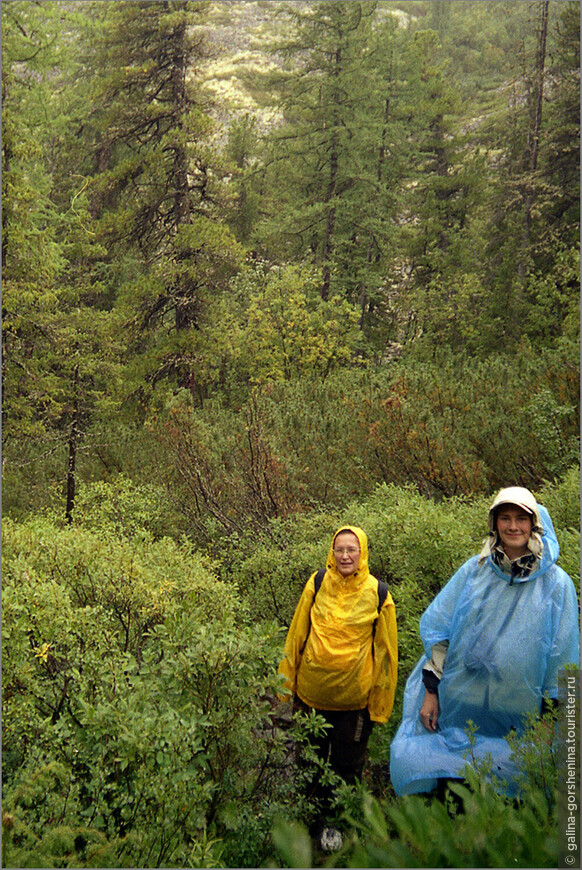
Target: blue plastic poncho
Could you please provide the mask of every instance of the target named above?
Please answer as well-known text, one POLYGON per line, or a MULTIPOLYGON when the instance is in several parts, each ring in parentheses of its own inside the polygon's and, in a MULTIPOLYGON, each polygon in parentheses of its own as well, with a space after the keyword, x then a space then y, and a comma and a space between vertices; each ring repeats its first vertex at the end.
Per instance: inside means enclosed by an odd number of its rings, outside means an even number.
POLYGON ((434 599, 420 619, 420 632, 426 656, 420 659, 407 681, 403 707, 403 719, 391 747, 390 776, 398 795, 430 791, 436 787, 438 778, 461 777, 471 745, 466 731, 469 718, 478 726, 472 753, 478 761, 490 755, 493 762, 492 773, 508 783, 507 792, 515 795, 518 770, 511 758, 511 749, 504 736, 511 730, 522 731, 527 712, 540 713, 543 696, 555 699, 558 695, 558 671, 568 663, 579 663, 580 647, 577 595, 572 580, 556 563, 559 553, 559 547, 549 514, 543 506, 537 505, 543 529, 542 537, 543 549, 539 567, 528 577, 511 580, 489 557, 483 562, 476 556, 467 561, 434 599), (432 645, 442 641, 450 642, 438 690, 440 711, 436 733, 426 730, 418 717, 425 693, 421 670, 430 661, 432 645))

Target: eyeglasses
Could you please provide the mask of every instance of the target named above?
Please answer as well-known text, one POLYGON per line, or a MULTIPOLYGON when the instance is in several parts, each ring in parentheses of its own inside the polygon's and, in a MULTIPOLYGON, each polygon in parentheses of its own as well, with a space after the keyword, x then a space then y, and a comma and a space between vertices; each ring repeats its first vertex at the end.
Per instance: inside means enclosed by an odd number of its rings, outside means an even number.
POLYGON ((349 547, 345 549, 334 549, 333 552, 336 557, 341 557, 344 553, 351 557, 354 556, 361 551, 357 548, 353 547, 349 547))

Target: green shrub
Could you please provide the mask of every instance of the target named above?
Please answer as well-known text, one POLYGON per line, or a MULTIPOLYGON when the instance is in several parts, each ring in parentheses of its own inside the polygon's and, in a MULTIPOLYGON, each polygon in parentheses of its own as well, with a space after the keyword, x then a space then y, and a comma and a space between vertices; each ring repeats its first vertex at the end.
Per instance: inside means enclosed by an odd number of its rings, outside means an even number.
POLYGON ((525 347, 519 349, 519 364, 508 381, 505 356, 474 360, 443 350, 432 363, 407 360, 386 366, 334 369, 327 377, 293 377, 259 385, 240 406, 224 408, 217 399, 195 409, 185 402, 151 423, 164 451, 160 469, 177 510, 183 514, 201 542, 219 550, 225 537, 247 534, 268 535, 271 521, 307 512, 342 512, 346 504, 371 498, 381 484, 409 487, 436 501, 456 497, 471 499, 512 483, 534 488, 556 481, 579 459, 578 378, 579 361, 572 348, 567 343, 554 351, 545 351, 542 357, 525 347))
MULTIPOLYGON (((536 780, 537 749, 520 748, 530 784, 519 807, 503 802, 480 784, 470 788, 476 820, 468 813, 452 826, 442 809, 420 797, 397 801, 386 774, 391 738, 400 721, 403 686, 421 650, 417 624, 423 610, 456 568, 479 548, 486 532, 486 514, 492 495, 432 500, 410 487, 381 484, 365 499, 328 512, 308 512, 273 519, 260 534, 248 530, 221 540, 215 560, 186 541, 179 543, 146 528, 148 509, 145 491, 93 489, 79 516, 86 525, 64 526, 41 516, 22 523, 7 519, 3 525, 3 748, 4 866, 259 866, 267 861, 275 843, 288 864, 300 859, 283 845, 287 823, 306 819, 311 809, 300 799, 300 780, 292 760, 293 741, 278 717, 281 711, 273 699, 285 631, 309 574, 324 564, 332 534, 342 523, 359 524, 369 533, 371 572, 388 581, 396 604, 399 631, 399 678, 394 712, 387 726, 374 729, 363 788, 337 790, 341 807, 349 808, 354 834, 344 855, 352 866, 422 866, 422 861, 495 861, 504 853, 510 839, 500 831, 507 820, 521 865, 547 866, 554 849, 553 769, 550 756, 543 758, 544 781, 536 780), (377 803, 363 801, 365 786, 375 789, 377 803), (390 838, 378 841, 379 813, 390 838), (425 844, 426 831, 437 832, 425 844)), ((571 469, 558 483, 546 483, 536 496, 550 509, 562 549, 561 563, 579 585, 578 469, 571 469)))
POLYGON ((537 494, 539 499, 547 508, 553 521, 560 546, 560 555, 558 563, 572 579, 580 597, 580 466, 573 466, 556 484, 548 483, 537 494))
POLYGON ((162 486, 150 484, 138 485, 123 474, 119 474, 112 480, 81 483, 76 494, 74 514, 75 523, 94 532, 98 531, 108 536, 127 537, 146 532, 156 538, 167 536, 170 523, 167 494, 162 486))
POLYGON ((74 527, 60 528, 43 519, 22 524, 4 523, 3 643, 3 808, 10 819, 3 866, 78 866, 116 867, 189 866, 203 848, 218 856, 216 841, 226 838, 225 855, 239 843, 227 809, 235 802, 241 814, 265 819, 246 851, 259 856, 270 833, 270 811, 286 812, 293 793, 277 775, 286 751, 284 734, 272 723, 272 702, 280 636, 277 626, 251 621, 235 585, 218 580, 208 559, 189 547, 142 533, 129 540, 74 527))
POLYGON ((469 763, 465 770, 466 784, 451 784, 451 788, 462 808, 454 801, 442 802, 431 794, 379 800, 364 791, 358 810, 344 813, 344 847, 341 852, 326 859, 314 853, 305 831, 296 824, 277 824, 273 837, 274 844, 287 866, 298 867, 325 865, 353 868, 382 867, 557 867, 558 844, 556 798, 559 772, 553 759, 559 747, 548 743, 546 728, 551 727, 551 716, 538 722, 522 738, 514 740, 514 751, 523 772, 522 791, 518 800, 507 799, 490 779, 487 764, 473 766, 469 763), (543 782, 538 772, 545 769, 543 782), (292 846, 293 839, 298 843, 298 849, 292 846))

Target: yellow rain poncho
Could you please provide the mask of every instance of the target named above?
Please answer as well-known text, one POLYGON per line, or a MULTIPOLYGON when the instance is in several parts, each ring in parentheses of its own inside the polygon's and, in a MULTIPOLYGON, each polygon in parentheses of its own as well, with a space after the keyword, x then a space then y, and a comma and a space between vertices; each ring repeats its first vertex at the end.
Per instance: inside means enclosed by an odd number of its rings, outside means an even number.
POLYGON ((337 569, 332 542, 321 587, 315 596, 315 572, 308 580, 298 604, 286 640, 283 659, 278 671, 286 677, 285 688, 294 693, 307 705, 319 710, 360 710, 367 707, 372 721, 383 723, 391 716, 397 679, 397 629, 394 603, 389 592, 379 614, 378 582, 368 570, 368 546, 366 533, 357 527, 344 526, 334 536, 334 541, 340 531, 350 531, 359 539, 361 552, 357 571, 345 578, 337 569))

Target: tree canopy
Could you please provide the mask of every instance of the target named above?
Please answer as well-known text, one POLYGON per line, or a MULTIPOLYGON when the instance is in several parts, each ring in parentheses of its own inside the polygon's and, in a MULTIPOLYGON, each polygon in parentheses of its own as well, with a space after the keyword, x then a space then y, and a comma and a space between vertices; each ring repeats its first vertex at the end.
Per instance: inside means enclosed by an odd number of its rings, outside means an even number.
MULTIPOLYGON (((383 403, 416 359, 438 367, 442 352, 476 363, 456 371, 477 371, 481 361, 544 354, 563 356, 559 379, 547 387, 560 414, 560 444, 575 432, 575 400, 570 375, 578 339, 578 20, 572 3, 249 3, 33 3, 14 0, 3 11, 4 447, 10 493, 7 504, 19 509, 51 502, 55 487, 29 487, 28 480, 60 480, 72 516, 76 483, 121 470, 133 475, 133 458, 125 453, 129 430, 149 459, 176 401, 185 402, 193 419, 214 405, 244 420, 249 402, 266 402, 272 384, 291 381, 297 394, 312 377, 326 378, 341 367, 346 398, 356 393, 364 369, 383 403), (217 89, 222 66, 236 72, 234 94, 217 89), (247 25, 233 29, 233 14, 247 25)), ((539 482, 556 472, 543 463, 530 477, 539 482)), ((399 479, 400 467, 385 467, 380 479, 399 479)), ((297 445, 306 433, 289 430, 285 437, 297 445)), ((466 485, 489 486, 489 473, 466 485)), ((524 395, 535 394, 541 385, 527 382, 524 395)))

